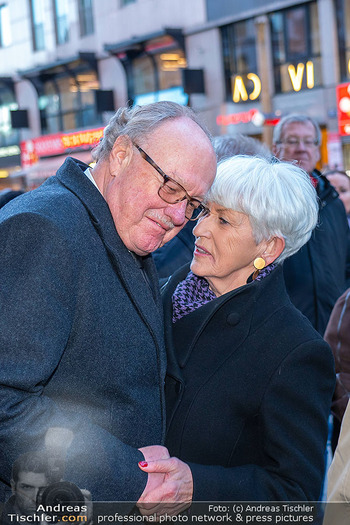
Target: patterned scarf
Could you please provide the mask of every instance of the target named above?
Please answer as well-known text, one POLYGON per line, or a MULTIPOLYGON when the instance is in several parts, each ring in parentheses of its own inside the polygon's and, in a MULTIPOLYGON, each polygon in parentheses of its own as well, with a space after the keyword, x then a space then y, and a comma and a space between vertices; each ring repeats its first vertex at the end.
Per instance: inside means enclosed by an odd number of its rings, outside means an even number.
MULTIPOLYGON (((173 313, 172 322, 174 323, 186 315, 213 300, 216 299, 216 295, 210 289, 207 280, 194 274, 190 271, 185 279, 178 284, 172 297, 173 313)), ((276 265, 275 264, 271 264, 261 270, 255 280, 256 281, 260 281, 275 269, 276 265)), ((247 282, 252 282, 251 276, 247 282)))

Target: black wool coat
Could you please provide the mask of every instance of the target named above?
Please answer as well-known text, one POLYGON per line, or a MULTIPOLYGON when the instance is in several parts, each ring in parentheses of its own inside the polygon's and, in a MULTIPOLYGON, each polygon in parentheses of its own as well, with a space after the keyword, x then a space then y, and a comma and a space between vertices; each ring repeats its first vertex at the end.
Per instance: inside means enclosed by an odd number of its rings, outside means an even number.
POLYGON ((323 336, 331 313, 336 301, 350 284, 350 234, 345 209, 336 191, 326 178, 316 171, 313 173, 319 176, 317 191, 319 199, 319 215, 318 224, 314 230, 310 239, 297 253, 286 259, 283 265, 286 288, 292 302, 310 321, 316 330, 323 336))
POLYGON ((172 325, 172 295, 177 285, 189 273, 187 266, 179 270, 168 282, 163 291, 168 353, 168 369, 166 387, 168 426, 166 442, 171 454, 190 464, 194 482, 194 500, 253 500, 257 501, 290 500, 318 500, 324 473, 324 454, 327 436, 327 423, 335 380, 333 358, 329 347, 312 327, 310 323, 291 303, 286 292, 281 267, 277 268, 260 282, 253 282, 224 295, 190 313, 172 325))

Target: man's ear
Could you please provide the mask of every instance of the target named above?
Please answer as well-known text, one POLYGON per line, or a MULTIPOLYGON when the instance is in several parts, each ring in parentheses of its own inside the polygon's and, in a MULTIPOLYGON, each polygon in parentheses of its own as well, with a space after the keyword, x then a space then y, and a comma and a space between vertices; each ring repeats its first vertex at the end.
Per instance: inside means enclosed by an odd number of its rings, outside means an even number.
POLYGON ((262 256, 266 262, 266 266, 274 262, 280 255, 283 251, 285 247, 285 240, 282 238, 278 237, 274 237, 267 241, 267 243, 266 248, 262 256))
POLYGON ((131 161, 133 153, 133 145, 131 139, 126 135, 121 135, 115 141, 109 156, 109 165, 112 176, 116 175, 121 171, 127 168, 131 161))

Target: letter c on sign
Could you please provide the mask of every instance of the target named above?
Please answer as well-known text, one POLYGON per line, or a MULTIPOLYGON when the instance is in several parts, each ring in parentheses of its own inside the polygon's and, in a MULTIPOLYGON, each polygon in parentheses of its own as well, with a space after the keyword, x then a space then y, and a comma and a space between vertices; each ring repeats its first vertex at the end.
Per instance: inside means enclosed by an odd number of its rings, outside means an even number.
POLYGON ((249 99, 252 100, 254 100, 258 98, 261 92, 261 83, 260 79, 257 75, 253 73, 249 73, 247 76, 247 78, 253 82, 254 86, 253 92, 249 95, 249 99))

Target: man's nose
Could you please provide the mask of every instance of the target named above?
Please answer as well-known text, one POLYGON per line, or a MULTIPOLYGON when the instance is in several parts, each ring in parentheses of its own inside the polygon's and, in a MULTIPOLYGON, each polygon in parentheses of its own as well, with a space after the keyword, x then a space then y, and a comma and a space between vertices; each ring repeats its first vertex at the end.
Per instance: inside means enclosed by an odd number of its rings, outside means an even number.
POLYGON ((183 224, 185 222, 186 218, 185 214, 186 212, 187 205, 187 201, 186 199, 184 200, 174 204, 169 204, 164 210, 166 215, 170 218, 174 225, 175 226, 179 226, 183 224))
POLYGON ((299 140, 297 145, 297 149, 300 150, 304 151, 308 149, 307 148, 303 140, 301 140, 303 139, 299 140))
POLYGON ((32 498, 35 503, 37 501, 37 497, 40 490, 40 488, 34 488, 32 494, 32 498))

